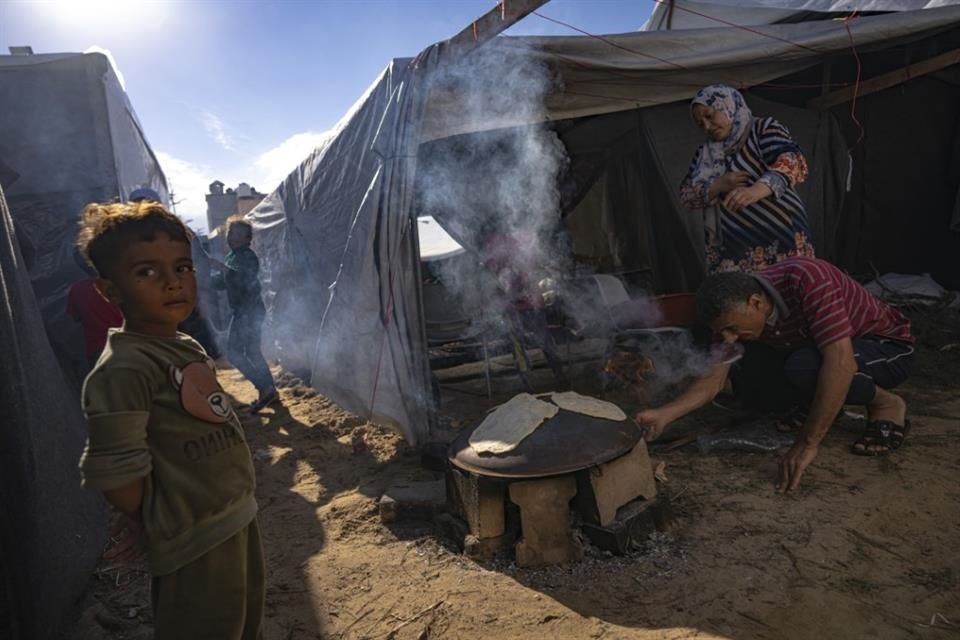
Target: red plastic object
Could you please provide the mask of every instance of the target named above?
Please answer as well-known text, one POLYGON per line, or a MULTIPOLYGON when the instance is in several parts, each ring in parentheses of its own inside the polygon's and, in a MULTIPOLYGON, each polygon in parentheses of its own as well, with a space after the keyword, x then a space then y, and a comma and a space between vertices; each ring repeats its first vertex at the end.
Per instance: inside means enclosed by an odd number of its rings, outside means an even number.
POLYGON ((660 326, 692 327, 695 319, 695 293, 676 293, 663 295, 655 297, 655 302, 660 313, 660 326))

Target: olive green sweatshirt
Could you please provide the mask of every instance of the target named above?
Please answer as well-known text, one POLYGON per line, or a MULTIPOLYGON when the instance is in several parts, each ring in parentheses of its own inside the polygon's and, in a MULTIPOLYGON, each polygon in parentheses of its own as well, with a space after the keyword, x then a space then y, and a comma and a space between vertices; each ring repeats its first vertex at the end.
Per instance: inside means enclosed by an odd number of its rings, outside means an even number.
POLYGON ((196 341, 183 334, 168 338, 149 336, 113 329, 98 363, 86 379, 83 390, 83 410, 88 419, 89 435, 80 463, 83 484, 101 490, 115 489, 144 477, 146 487, 140 513, 147 536, 147 555, 151 573, 159 576, 176 571, 234 535, 254 519, 257 507, 254 497, 255 480, 251 457, 238 419, 217 380, 214 365, 196 341))

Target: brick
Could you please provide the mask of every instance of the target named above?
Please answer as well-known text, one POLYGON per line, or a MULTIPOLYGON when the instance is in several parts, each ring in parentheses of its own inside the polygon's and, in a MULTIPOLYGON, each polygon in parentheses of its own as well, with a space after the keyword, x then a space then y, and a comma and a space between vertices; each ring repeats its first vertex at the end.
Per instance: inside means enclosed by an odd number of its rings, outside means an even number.
POLYGON ((506 545, 507 537, 503 536, 481 539, 471 535, 467 535, 464 539, 464 554, 468 557, 476 561, 491 561, 499 554, 506 551, 506 545))
POLYGON ((630 452, 616 459, 593 468, 578 472, 577 477, 578 491, 576 502, 576 508, 586 522, 606 527, 614 522, 618 509, 637 498, 651 500, 656 497, 656 485, 650 460, 645 442, 641 440, 630 452))
POLYGON ((464 540, 469 534, 469 530, 465 521, 458 517, 447 513, 436 514, 433 520, 434 529, 437 536, 449 540, 455 544, 459 550, 463 551, 464 540))
POLYGON ((506 484, 501 480, 486 478, 451 468, 446 474, 446 504, 449 512, 460 517, 467 522, 470 534, 480 539, 501 537, 505 531, 505 512, 506 484))
POLYGON ((655 531, 665 531, 669 529, 672 515, 669 501, 664 496, 652 501, 640 499, 635 500, 620 509, 616 518, 607 528, 586 522, 580 526, 592 544, 603 550, 622 555, 639 546, 655 531))
POLYGON ((511 501, 520 507, 522 539, 516 545, 516 561, 519 566, 528 567, 557 564, 579 560, 583 555, 582 546, 575 540, 570 524, 570 501, 577 492, 576 481, 572 475, 512 483, 509 488, 511 501))
POLYGON ((381 497, 378 504, 381 521, 385 524, 404 521, 419 520, 429 521, 445 507, 445 485, 443 480, 407 483, 391 487, 381 497))

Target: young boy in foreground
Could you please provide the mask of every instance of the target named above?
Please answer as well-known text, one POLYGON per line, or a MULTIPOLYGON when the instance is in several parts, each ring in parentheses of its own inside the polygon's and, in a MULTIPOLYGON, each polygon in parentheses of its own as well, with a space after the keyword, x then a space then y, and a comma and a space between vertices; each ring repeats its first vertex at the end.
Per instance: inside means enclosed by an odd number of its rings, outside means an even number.
POLYGON ((157 640, 191 638, 260 639, 264 597, 264 569, 254 495, 254 472, 241 425, 216 377, 213 364, 196 341, 176 329, 191 312, 196 301, 196 282, 192 264, 189 233, 180 221, 155 201, 125 204, 90 204, 82 214, 79 246, 98 272, 97 286, 102 295, 122 310, 126 323, 119 329, 111 330, 104 351, 83 385, 83 408, 89 424, 89 436, 80 463, 83 484, 102 490, 107 500, 144 529, 157 640))

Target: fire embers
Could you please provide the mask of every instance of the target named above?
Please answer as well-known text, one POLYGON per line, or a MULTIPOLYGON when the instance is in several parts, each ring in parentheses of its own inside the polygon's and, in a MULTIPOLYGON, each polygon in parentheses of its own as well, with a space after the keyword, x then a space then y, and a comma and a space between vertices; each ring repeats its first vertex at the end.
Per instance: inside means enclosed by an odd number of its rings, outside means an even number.
POLYGON ((607 375, 612 376, 632 385, 641 385, 657 371, 654 361, 649 357, 639 353, 617 351, 607 360, 605 371, 607 375))
POLYGON ((656 374, 657 368, 652 359, 648 356, 630 351, 617 351, 607 359, 607 364, 604 370, 606 374, 608 383, 613 382, 615 387, 619 381, 620 386, 627 387, 634 401, 644 407, 651 403, 654 390, 650 382, 652 377, 656 374))

